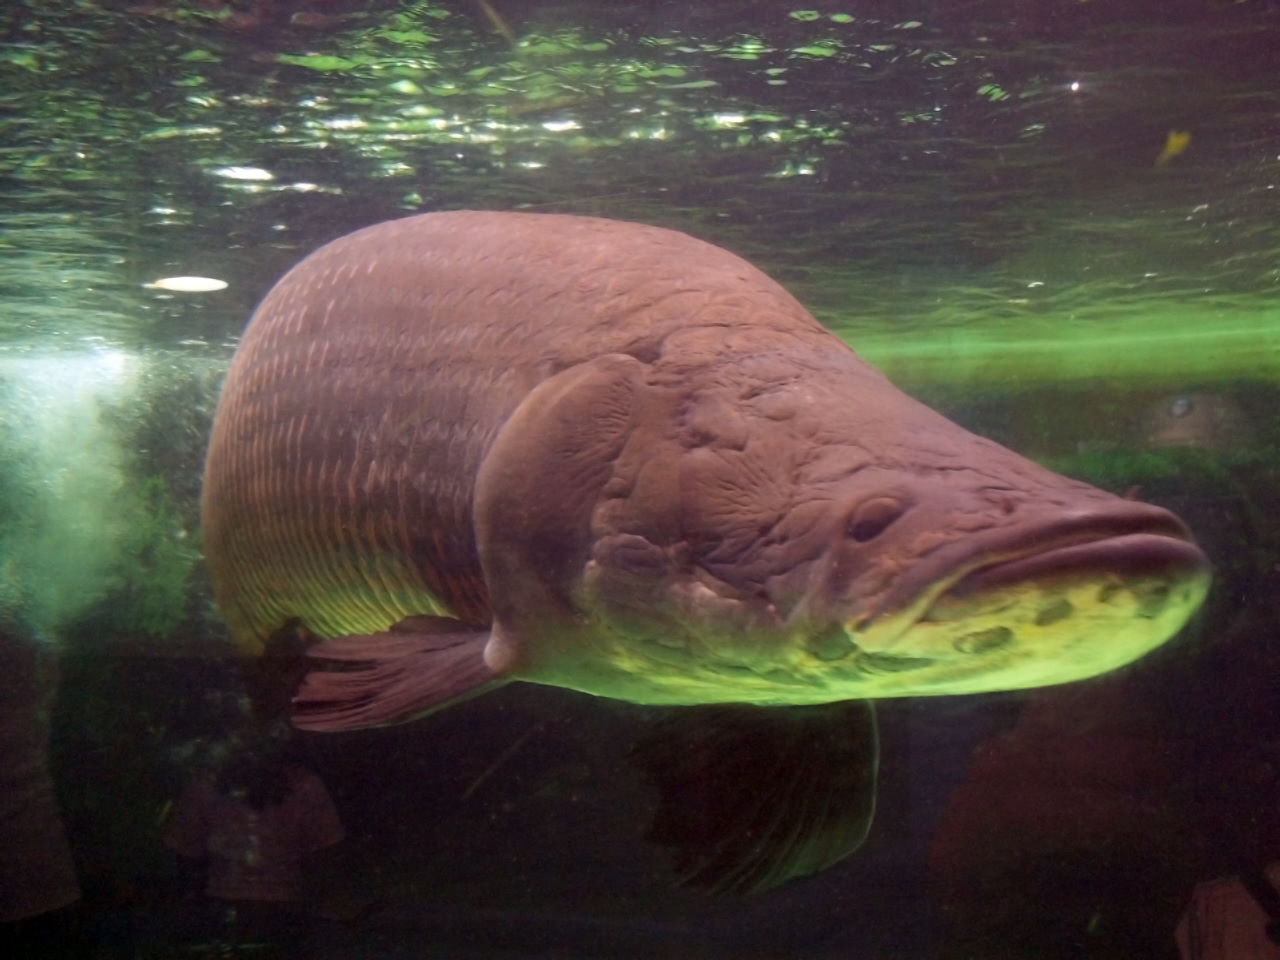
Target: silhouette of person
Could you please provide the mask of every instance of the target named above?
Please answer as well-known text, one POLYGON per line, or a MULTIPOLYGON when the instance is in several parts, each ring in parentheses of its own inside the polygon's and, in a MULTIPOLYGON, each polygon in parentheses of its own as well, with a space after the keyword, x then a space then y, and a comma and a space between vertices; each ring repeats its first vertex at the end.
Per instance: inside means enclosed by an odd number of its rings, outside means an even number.
POLYGON ((342 841, 344 832, 335 807, 321 779, 313 771, 288 757, 283 744, 267 736, 258 736, 234 751, 213 775, 197 776, 187 784, 175 807, 164 837, 167 846, 182 856, 204 863, 205 872, 204 892, 215 914, 211 919, 218 935, 231 938, 232 942, 261 944, 291 957, 299 948, 304 932, 305 870, 311 856, 342 841))
POLYGON ((81 894, 47 763, 51 709, 57 686, 56 653, 51 646, 21 634, 26 632, 0 622, 0 949, 7 955, 28 958, 72 955, 77 923, 71 913, 81 894))

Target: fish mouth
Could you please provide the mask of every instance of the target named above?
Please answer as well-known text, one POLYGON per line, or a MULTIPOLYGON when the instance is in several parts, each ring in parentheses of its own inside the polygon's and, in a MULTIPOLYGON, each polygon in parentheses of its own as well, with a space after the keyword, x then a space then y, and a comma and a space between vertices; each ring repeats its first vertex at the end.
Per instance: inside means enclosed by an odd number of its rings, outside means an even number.
POLYGON ((975 542, 949 544, 924 559, 895 586, 881 612, 845 627, 851 649, 844 657, 868 696, 891 696, 974 693, 1042 686, 1093 677, 1136 660, 1176 634, 1205 599, 1210 579, 1208 561, 1180 520, 1160 508, 1127 502, 1112 506, 989 531, 975 542))
MULTIPOLYGON (((1089 582, 1105 594, 1108 587, 1126 585, 1141 592, 1135 616, 1156 616, 1179 585, 1194 584, 1201 599, 1209 579, 1209 563, 1187 527, 1173 513, 1148 504, 1126 501, 1119 505, 1068 514, 994 530, 965 543, 953 543, 936 551, 903 576, 883 599, 877 612, 853 625, 865 649, 885 649, 915 624, 942 623, 971 619, 995 619, 1000 602, 1010 603, 1022 585, 1035 584, 1046 598, 1061 594, 1073 584, 1089 582)), ((1048 621, 1054 616, 1052 599, 1037 616, 1048 621)))
POLYGON ((1207 560, 1201 550, 1188 538, 1172 536, 1166 533, 1133 533, 1056 546, 1019 557, 982 566, 961 578, 941 595, 959 598, 996 589, 1027 580, 1044 581, 1069 578, 1078 575, 1096 575, 1100 569, 1122 580, 1143 578, 1176 580, 1197 569, 1208 570, 1207 560))

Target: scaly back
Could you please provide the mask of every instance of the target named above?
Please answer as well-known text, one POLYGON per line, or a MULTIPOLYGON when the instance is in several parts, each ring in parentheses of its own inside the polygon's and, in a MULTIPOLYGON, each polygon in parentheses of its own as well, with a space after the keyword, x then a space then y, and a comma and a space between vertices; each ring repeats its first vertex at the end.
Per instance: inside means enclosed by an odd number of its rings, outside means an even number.
POLYGON ((407 615, 437 613, 484 625, 490 612, 472 528, 472 489, 478 466, 501 425, 534 385, 562 369, 606 353, 627 353, 649 363, 661 360, 663 338, 681 327, 752 327, 766 317, 770 329, 806 339, 830 337, 781 287, 739 257, 670 230, 585 217, 465 211, 423 215, 376 225, 338 239, 305 259, 274 286, 253 316, 230 368, 214 423, 206 469, 203 508, 206 548, 215 595, 238 641, 255 650, 273 630, 295 617, 322 637, 383 630, 407 615))

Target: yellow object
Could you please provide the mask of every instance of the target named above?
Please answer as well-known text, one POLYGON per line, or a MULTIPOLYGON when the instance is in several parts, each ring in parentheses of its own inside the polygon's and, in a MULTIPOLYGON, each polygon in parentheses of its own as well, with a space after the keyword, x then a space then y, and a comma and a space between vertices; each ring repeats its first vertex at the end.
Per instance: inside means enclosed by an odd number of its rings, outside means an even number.
POLYGON ((1190 145, 1191 135, 1189 131, 1181 130, 1170 130, 1164 146, 1156 158, 1154 165, 1158 168, 1166 166, 1170 160, 1184 153, 1190 145))

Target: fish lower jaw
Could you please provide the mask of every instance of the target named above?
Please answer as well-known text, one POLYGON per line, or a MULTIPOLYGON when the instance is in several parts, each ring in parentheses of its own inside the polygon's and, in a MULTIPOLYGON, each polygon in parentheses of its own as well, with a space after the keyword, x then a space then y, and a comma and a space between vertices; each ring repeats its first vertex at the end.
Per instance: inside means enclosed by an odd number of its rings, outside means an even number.
POLYGON ((860 688, 864 697, 971 693, 1027 688, 1079 680, 1105 673, 1132 662, 1173 637, 1202 603, 1209 585, 1208 566, 1198 548, 1186 541, 1142 534, 1076 544, 979 567, 930 592, 905 612, 876 621, 850 638, 856 648, 845 669, 849 689, 860 688))

